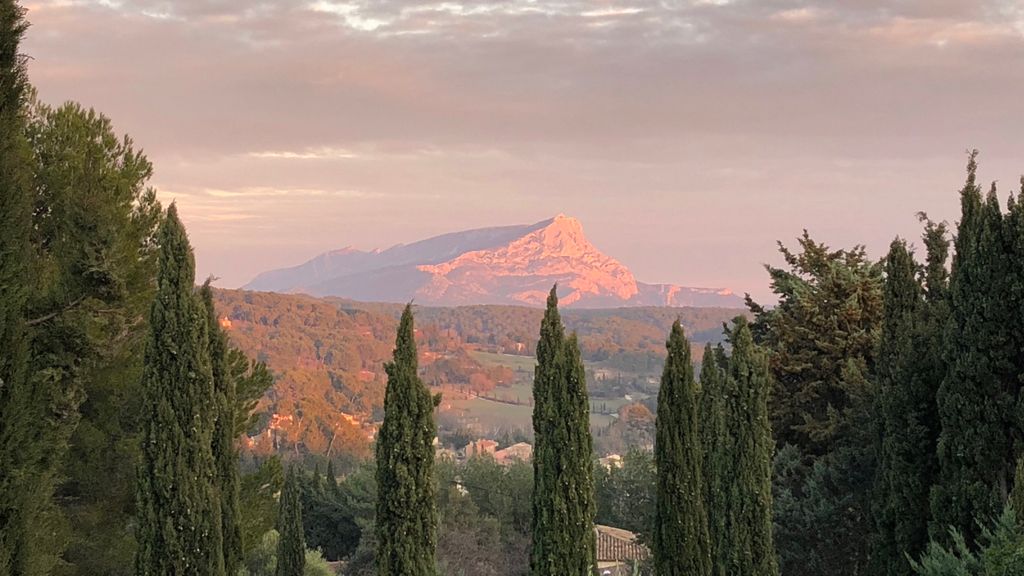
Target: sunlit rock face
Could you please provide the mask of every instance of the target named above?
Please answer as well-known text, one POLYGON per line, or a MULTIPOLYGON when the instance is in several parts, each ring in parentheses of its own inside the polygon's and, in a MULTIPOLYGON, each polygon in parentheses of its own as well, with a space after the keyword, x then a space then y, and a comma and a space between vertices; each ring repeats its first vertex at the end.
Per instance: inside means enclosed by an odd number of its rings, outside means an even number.
POLYGON ((550 287, 557 282, 561 305, 585 307, 648 306, 742 306, 742 300, 727 290, 689 288, 671 285, 640 284, 626 266, 602 252, 587 240, 580 222, 570 216, 559 215, 554 218, 531 225, 481 229, 443 235, 415 243, 372 252, 345 249, 325 253, 299 266, 263 273, 247 285, 247 289, 284 292, 303 292, 321 296, 340 296, 360 300, 406 302, 435 305, 499 304, 543 305, 550 287))

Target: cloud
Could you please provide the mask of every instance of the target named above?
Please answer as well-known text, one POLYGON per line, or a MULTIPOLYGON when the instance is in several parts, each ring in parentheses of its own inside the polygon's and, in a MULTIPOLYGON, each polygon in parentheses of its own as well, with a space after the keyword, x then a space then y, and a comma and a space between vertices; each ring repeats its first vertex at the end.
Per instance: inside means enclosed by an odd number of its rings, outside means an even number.
POLYGON ((923 209, 951 218, 964 148, 980 146, 1000 179, 1016 182, 1024 152, 1016 124, 1024 85, 1024 8, 1012 0, 771 0, 495 0, 463 1, 372 0, 30 0, 27 44, 31 77, 44 101, 78 100, 109 115, 118 131, 130 134, 154 161, 163 199, 178 196, 184 213, 206 214, 195 232, 215 259, 205 264, 228 282, 242 282, 268 262, 229 256, 278 242, 281 265, 292 252, 350 244, 377 247, 465 227, 538 221, 561 210, 582 218, 596 242, 634 268, 639 278, 742 288, 764 279, 759 264, 773 257, 772 242, 818 222, 837 238, 885 245, 894 231, 911 237, 917 228, 913 212, 923 209), (730 265, 718 267, 704 251, 730 251, 730 265), (671 245, 647 251, 641 243, 671 245))
POLYGON ((247 154, 249 157, 263 159, 306 160, 347 160, 358 158, 358 154, 343 148, 320 147, 318 148, 310 148, 297 151, 288 151, 286 150, 251 152, 247 154))

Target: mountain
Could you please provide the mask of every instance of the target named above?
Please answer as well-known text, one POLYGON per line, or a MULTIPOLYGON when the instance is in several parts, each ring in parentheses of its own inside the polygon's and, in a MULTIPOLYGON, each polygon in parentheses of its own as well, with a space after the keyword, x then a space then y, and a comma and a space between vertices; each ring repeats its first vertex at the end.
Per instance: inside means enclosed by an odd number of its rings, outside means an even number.
POLYGON ((637 281, 629 269, 591 244, 577 219, 563 215, 531 225, 486 228, 446 234, 411 244, 370 252, 348 248, 324 253, 301 265, 262 273, 243 288, 247 290, 299 293, 321 296, 335 296, 367 301, 402 302, 414 301, 428 305, 507 304, 542 306, 552 284, 558 282, 561 305, 585 308, 636 306, 743 307, 742 299, 728 290, 693 288, 662 284, 646 284, 637 281))

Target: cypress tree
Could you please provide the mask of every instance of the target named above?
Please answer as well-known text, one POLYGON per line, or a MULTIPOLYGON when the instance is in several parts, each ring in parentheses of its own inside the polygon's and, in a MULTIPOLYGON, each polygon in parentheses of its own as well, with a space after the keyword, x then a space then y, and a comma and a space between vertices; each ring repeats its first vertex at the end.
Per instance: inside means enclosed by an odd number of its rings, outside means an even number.
POLYGON ((588 576, 596 566, 596 537, 593 524, 596 511, 593 482, 592 441, 589 429, 589 407, 583 366, 575 336, 566 339, 557 306, 556 285, 550 292, 537 346, 537 362, 533 388, 534 400, 533 423, 535 432, 533 509, 532 524, 531 573, 535 576, 588 576))
POLYGON ((712 574, 716 576, 727 576, 727 556, 729 503, 726 497, 726 484, 728 476, 732 437, 725 424, 726 376, 723 366, 727 366, 727 359, 721 346, 713 347, 709 344, 705 346, 700 377, 700 409, 698 421, 700 426, 703 455, 702 468, 705 506, 708 522, 712 574))
POLYGON ((1018 460, 1016 467, 1013 490, 1011 491, 1009 503, 1014 510, 1018 525, 1024 528, 1024 512, 1024 457, 1018 460))
MULTIPOLYGON (((656 514, 653 548, 656 573, 662 576, 711 576, 711 559, 707 516, 705 508, 705 491, 702 473, 703 455, 699 423, 697 387, 694 377, 689 344, 678 319, 673 325, 666 345, 668 352, 659 389, 656 425, 655 456, 657 473, 656 514)), ((714 364, 713 353, 706 361, 714 364)))
POLYGON ((214 305, 212 289, 209 278, 201 288, 200 293, 205 307, 209 337, 209 354, 214 387, 214 426, 212 442, 212 449, 217 471, 217 484, 220 500, 225 574, 235 575, 242 560, 242 549, 239 504, 239 481, 238 456, 235 446, 235 383, 228 366, 228 345, 227 336, 219 324, 214 305))
POLYGON ((277 528, 279 535, 277 554, 276 576, 302 576, 305 568, 305 549, 299 481, 294 463, 289 467, 281 494, 277 522, 277 528))
POLYGON ((326 473, 327 477, 327 486, 332 496, 337 497, 339 493, 339 485, 337 481, 337 475, 333 461, 334 460, 328 460, 326 473))
POLYGON ((377 480, 378 491, 376 523, 377 549, 377 572, 379 576, 432 576, 436 574, 436 549, 438 518, 436 506, 436 485, 434 477, 434 441, 436 430, 433 418, 434 400, 417 374, 418 365, 411 305, 407 305, 402 315, 398 330, 393 358, 385 367, 388 376, 384 405, 385 413, 376 444, 377 480))
POLYGON ((30 505, 33 498, 33 484, 41 454, 36 439, 36 430, 42 413, 33 393, 29 375, 29 338, 25 322, 26 306, 29 291, 30 233, 32 226, 32 200, 30 180, 30 152, 25 137, 25 98, 27 82, 23 56, 19 52, 20 42, 28 24, 23 19, 24 9, 12 0, 0 0, 0 575, 29 573, 31 563, 30 526, 34 517, 30 505))
POLYGON ((923 305, 921 290, 916 277, 918 267, 905 242, 898 239, 893 241, 885 261, 886 280, 883 292, 885 314, 875 370, 878 385, 877 410, 880 438, 875 483, 872 500, 876 534, 873 557, 877 574, 910 575, 912 571, 904 553, 917 556, 928 542, 928 496, 934 472, 934 432, 928 417, 929 407, 934 404, 934 382, 923 381, 916 370, 918 355, 927 352, 916 345, 917 325, 923 305))
POLYGON ((209 356, 207 322, 202 305, 194 292, 194 259, 185 230, 172 203, 160 230, 159 237, 160 250, 156 297, 151 307, 149 332, 144 356, 141 460, 137 488, 137 506, 138 510, 136 572, 139 576, 160 576, 171 574, 186 576, 219 576, 224 573, 220 506, 216 480, 216 468, 211 447, 214 424, 214 388, 209 356))
POLYGON ((1014 363, 1019 351, 1014 348, 1013 331, 1019 318, 1014 317, 1011 276, 1012 264, 1009 259, 1005 225, 994 186, 984 200, 976 180, 976 152, 969 158, 967 182, 961 192, 961 220, 958 225, 949 290, 950 315, 946 331, 945 351, 950 366, 937 394, 941 430, 938 449, 940 480, 932 491, 931 506, 934 518, 932 537, 945 542, 949 526, 958 529, 970 544, 981 534, 978 520, 996 517, 1009 496, 1015 462, 1014 439, 1020 434, 1021 426, 1017 411, 1019 376, 1014 363))
POLYGON ((772 499, 771 484, 773 444, 767 406, 772 381, 767 354, 754 344, 749 324, 745 318, 738 316, 729 332, 732 354, 729 360, 729 371, 726 425, 734 437, 728 484, 727 497, 730 504, 727 551, 729 567, 727 573, 748 576, 778 576, 778 571, 772 533, 772 499))

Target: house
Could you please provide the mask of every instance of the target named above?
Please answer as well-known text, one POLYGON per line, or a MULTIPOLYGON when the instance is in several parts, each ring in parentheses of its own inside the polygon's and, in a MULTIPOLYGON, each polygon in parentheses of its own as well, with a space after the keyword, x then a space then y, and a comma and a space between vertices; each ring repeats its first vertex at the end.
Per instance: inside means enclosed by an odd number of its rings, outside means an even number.
POLYGON ((469 458, 485 454, 494 454, 497 450, 498 443, 496 441, 485 439, 481 439, 474 441, 472 441, 464 447, 461 451, 465 458, 469 458))
POLYGON ((532 456, 532 444, 521 442, 500 450, 494 452, 494 457, 497 462, 504 465, 510 464, 516 461, 528 462, 532 456))
POLYGON ((613 468, 622 468, 623 464, 623 459, 621 455, 617 454, 612 454, 605 457, 599 459, 599 464, 603 466, 606 470, 610 470, 613 468))
POLYGON ((647 560, 651 554, 648 548, 636 541, 636 535, 630 531, 602 525, 595 525, 598 575, 603 576, 631 576, 634 572, 634 566, 647 560))

